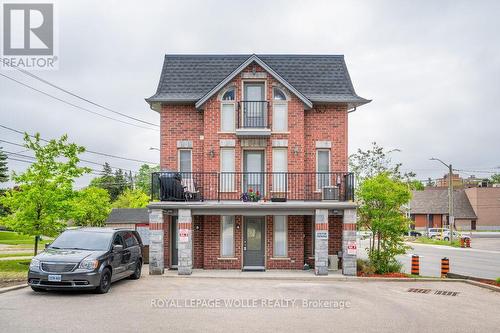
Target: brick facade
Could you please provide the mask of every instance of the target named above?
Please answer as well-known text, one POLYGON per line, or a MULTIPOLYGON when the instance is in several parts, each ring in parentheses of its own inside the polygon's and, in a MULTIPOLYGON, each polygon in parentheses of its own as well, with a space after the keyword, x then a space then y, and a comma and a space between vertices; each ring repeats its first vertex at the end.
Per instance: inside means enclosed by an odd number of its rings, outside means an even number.
MULTIPOLYGON (((220 172, 220 140, 235 140, 235 171, 243 171, 242 160, 243 151, 242 140, 237 138, 236 133, 221 133, 220 126, 221 94, 229 87, 235 87, 235 103, 243 99, 243 81, 251 80, 244 77, 247 73, 257 73, 259 77, 252 80, 265 82, 266 99, 269 103, 268 125, 272 129, 273 87, 278 87, 287 94, 288 118, 288 131, 281 133, 271 132, 270 138, 265 138, 266 146, 259 148, 265 150, 265 171, 272 172, 272 140, 288 140, 288 172, 316 172, 316 145, 318 141, 329 142, 331 172, 347 172, 347 133, 348 117, 346 104, 315 104, 312 109, 306 110, 303 102, 258 65, 250 65, 217 93, 205 102, 202 110, 197 110, 193 104, 188 105, 164 104, 160 111, 161 132, 160 147, 161 154, 160 163, 162 169, 178 170, 178 141, 188 141, 192 142, 192 172, 220 172)), ((235 246, 234 258, 222 258, 220 245, 221 239, 221 217, 217 215, 193 216, 193 268, 216 269, 239 269, 243 267, 242 256, 243 228, 244 218, 236 215, 234 232, 235 246)), ((287 229, 287 257, 276 259, 273 255, 273 216, 266 216, 265 259, 267 269, 302 269, 305 262, 314 267, 313 236, 313 216, 288 216, 287 229)), ((329 237, 328 242, 328 254, 335 254, 342 249, 342 217, 330 216, 328 222, 329 237)), ((171 217, 166 215, 164 225, 165 253, 165 267, 170 267, 171 238, 169 232, 171 217)), ((235 195, 240 196, 238 187, 235 195)), ((304 185, 296 184, 299 188, 304 185)), ((320 198, 321 192, 316 194, 320 198)))

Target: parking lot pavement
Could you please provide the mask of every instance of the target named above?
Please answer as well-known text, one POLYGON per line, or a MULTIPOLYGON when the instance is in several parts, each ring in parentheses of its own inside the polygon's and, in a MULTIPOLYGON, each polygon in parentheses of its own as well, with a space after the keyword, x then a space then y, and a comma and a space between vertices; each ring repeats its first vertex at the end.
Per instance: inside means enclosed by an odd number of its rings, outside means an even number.
POLYGON ((186 332, 234 332, 299 332, 319 330, 341 332, 379 332, 383 331, 408 332, 441 331, 465 332, 494 331, 500 326, 500 293, 459 282, 378 282, 354 281, 327 281, 309 282, 285 280, 178 278, 145 275, 138 281, 124 280, 113 285, 110 293, 103 295, 67 292, 35 293, 26 288, 0 295, 0 325, 2 332, 28 331, 45 332, 91 331, 128 332, 149 331, 186 332), (458 292, 456 296, 436 295, 435 290, 458 292), (409 288, 431 289, 427 294, 408 292, 409 288), (330 308, 319 308, 328 304, 330 308))

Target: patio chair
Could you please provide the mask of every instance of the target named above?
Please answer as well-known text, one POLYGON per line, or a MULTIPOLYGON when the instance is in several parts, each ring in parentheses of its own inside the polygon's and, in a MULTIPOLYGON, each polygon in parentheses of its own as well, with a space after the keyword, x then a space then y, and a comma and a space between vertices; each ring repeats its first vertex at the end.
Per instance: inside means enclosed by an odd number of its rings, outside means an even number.
POLYGON ((202 202, 200 188, 196 186, 195 182, 193 178, 183 178, 181 182, 184 189, 184 194, 186 202, 187 201, 194 201, 201 200, 202 202))

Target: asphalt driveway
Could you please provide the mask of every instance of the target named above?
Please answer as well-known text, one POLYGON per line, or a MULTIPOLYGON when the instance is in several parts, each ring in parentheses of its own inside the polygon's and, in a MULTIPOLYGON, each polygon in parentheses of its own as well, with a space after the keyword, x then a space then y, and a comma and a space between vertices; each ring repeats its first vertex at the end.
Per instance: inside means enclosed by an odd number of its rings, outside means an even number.
POLYGON ((32 331, 41 332, 95 331, 126 332, 185 332, 240 332, 300 332, 317 330, 343 332, 359 332, 403 331, 408 332, 441 331, 465 332, 478 331, 495 331, 500 325, 500 293, 457 282, 411 282, 309 281, 246 279, 174 278, 146 275, 138 281, 127 280, 114 284, 109 294, 97 295, 89 293, 35 293, 27 288, 0 294, 0 325, 2 332, 32 331), (456 296, 436 295, 436 290, 458 292, 456 296), (430 289, 427 294, 408 292, 409 288, 430 289))

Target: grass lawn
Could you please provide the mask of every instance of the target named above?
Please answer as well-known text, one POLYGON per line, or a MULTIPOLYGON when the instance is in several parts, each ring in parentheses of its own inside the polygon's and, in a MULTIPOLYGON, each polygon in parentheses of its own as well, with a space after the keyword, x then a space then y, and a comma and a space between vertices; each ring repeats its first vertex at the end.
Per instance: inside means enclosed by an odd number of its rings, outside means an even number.
MULTIPOLYGON (((14 232, 4 231, 0 231, 0 244, 13 245, 30 245, 30 247, 34 246, 34 237, 32 236, 28 236, 19 234, 14 232)), ((42 237, 42 240, 38 242, 42 249, 46 242, 47 243, 51 242, 52 239, 50 239, 46 237, 42 237)))
POLYGON ((25 281, 27 277, 27 274, 29 266, 30 260, 4 260, 0 261, 0 287, 3 287, 15 284, 19 284, 20 281, 25 281))
POLYGON ((33 252, 29 252, 11 253, 4 253, 0 252, 0 258, 18 257, 22 257, 33 256, 33 252))
POLYGON ((452 244, 450 244, 450 241, 441 240, 433 239, 426 237, 418 237, 414 242, 418 243, 427 244, 440 245, 456 247, 460 247, 460 243, 458 240, 454 240, 452 244))

